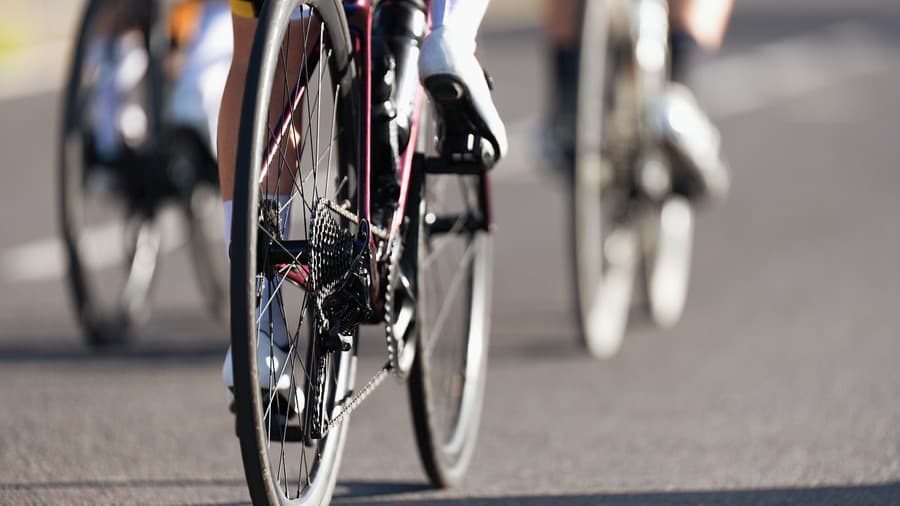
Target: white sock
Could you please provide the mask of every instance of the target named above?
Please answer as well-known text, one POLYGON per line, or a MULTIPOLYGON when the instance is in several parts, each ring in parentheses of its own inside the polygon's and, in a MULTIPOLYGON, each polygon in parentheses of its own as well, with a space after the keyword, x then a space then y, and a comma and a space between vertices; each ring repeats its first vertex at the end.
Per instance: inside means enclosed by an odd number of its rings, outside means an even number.
POLYGON ((226 249, 226 256, 230 262, 230 251, 232 227, 233 207, 233 200, 227 200, 223 202, 224 214, 224 224, 225 228, 224 233, 226 249))
POLYGON ((289 239, 291 210, 291 195, 278 195, 277 198, 279 205, 279 216, 281 224, 281 228, 282 236, 289 239))
POLYGON ((441 27, 445 27, 460 35, 474 40, 489 3, 489 0, 433 0, 430 4, 430 12, 432 20, 432 30, 441 27))
POLYGON ((290 341, 286 324, 282 310, 280 299, 277 297, 270 301, 271 293, 278 285, 281 279, 277 278, 273 280, 267 280, 261 294, 258 311, 264 311, 259 319, 260 338, 268 337, 270 330, 270 318, 272 323, 271 330, 273 333, 273 340, 275 345, 284 350, 288 349, 290 345, 290 341))
MULTIPOLYGON (((283 318, 281 304, 278 298, 274 298, 260 319, 259 327, 264 334, 268 335, 270 324, 270 314, 273 318, 274 342, 278 347, 286 349, 290 346, 287 328, 283 318)), ((280 195, 276 197, 279 203, 281 226, 283 236, 287 237, 290 230, 290 196, 280 195)), ((233 200, 223 201, 226 248, 226 254, 230 256, 231 233, 233 217, 233 200)), ((276 287, 279 280, 267 281, 263 288, 260 300, 261 307, 256 310, 261 311, 268 303, 271 291, 276 287)))

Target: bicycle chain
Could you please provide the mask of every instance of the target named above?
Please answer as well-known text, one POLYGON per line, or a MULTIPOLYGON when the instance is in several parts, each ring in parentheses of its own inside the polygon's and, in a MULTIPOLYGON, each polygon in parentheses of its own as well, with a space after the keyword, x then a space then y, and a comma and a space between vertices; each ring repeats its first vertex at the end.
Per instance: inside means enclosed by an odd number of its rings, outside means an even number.
POLYGON ((330 425, 325 425, 325 415, 320 408, 322 401, 321 397, 324 393, 326 389, 327 361, 327 355, 323 354, 317 354, 315 369, 315 381, 313 384, 311 408, 312 412, 309 420, 311 424, 310 431, 311 435, 315 438, 320 438, 325 436, 330 429, 330 425))
POLYGON ((393 307, 394 291, 397 287, 400 275, 400 267, 399 263, 402 256, 403 248, 399 240, 390 249, 389 261, 386 274, 387 284, 385 292, 384 309, 384 317, 386 340, 388 352, 388 362, 391 368, 395 373, 402 374, 399 363, 400 353, 404 344, 402 341, 404 336, 394 336, 394 311, 393 307))
POLYGON ((352 396, 337 414, 333 416, 327 427, 325 435, 338 425, 358 407, 384 380, 388 375, 391 368, 389 361, 367 382, 365 386, 352 396))
MULTIPOLYGON (((332 211, 355 224, 359 224, 359 217, 347 210, 348 203, 342 206, 328 199, 323 199, 324 204, 332 211)), ((389 237, 389 232, 380 227, 370 223, 370 230, 372 235, 382 240, 387 241, 389 237)))

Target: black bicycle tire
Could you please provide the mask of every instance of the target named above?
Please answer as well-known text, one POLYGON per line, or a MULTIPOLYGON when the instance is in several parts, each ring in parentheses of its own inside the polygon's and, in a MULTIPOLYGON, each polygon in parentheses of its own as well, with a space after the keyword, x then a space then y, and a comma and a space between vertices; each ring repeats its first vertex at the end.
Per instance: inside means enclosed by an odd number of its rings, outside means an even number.
MULTIPOLYGON (((293 0, 281 2, 266 2, 261 12, 252 48, 241 112, 242 121, 239 128, 236 166, 230 290, 231 294, 231 333, 235 386, 236 426, 239 437, 245 476, 253 503, 271 505, 303 504, 300 499, 292 502, 280 494, 272 477, 266 450, 268 440, 265 433, 259 397, 257 374, 255 322, 255 296, 256 248, 238 246, 255 244, 257 233, 256 211, 258 204, 258 182, 256 178, 261 166, 263 149, 267 138, 266 130, 273 75, 282 40, 292 13, 301 3, 314 5, 326 28, 332 53, 330 69, 340 86, 342 100, 339 114, 342 125, 356 125, 359 108, 355 104, 357 85, 355 70, 352 61, 349 29, 341 3, 335 0, 293 0)), ((315 487, 309 494, 307 504, 327 504, 335 485, 348 422, 344 420, 329 437, 338 437, 332 441, 336 456, 330 469, 318 469, 315 487)), ((348 176, 355 179, 357 140, 354 126, 341 129, 339 155, 347 166, 348 176)))
MULTIPOLYGON (((477 254, 484 256, 472 261, 473 278, 481 277, 471 283, 482 282, 480 298, 481 308, 475 296, 469 295, 470 305, 467 315, 470 320, 467 344, 471 344, 473 336, 478 339, 477 348, 468 349, 467 361, 472 358, 471 351, 480 360, 473 369, 474 375, 465 374, 464 396, 460 401, 460 413, 454 427, 453 432, 461 431, 462 442, 456 451, 447 451, 442 442, 444 436, 440 432, 431 401, 437 394, 432 389, 429 377, 432 373, 429 355, 425 351, 426 341, 420 333, 416 343, 416 355, 408 381, 408 394, 420 461, 432 485, 443 488, 459 486, 463 479, 476 449, 485 390, 490 332, 492 237, 489 230, 476 231, 473 240, 481 241, 483 250, 477 254), (478 320, 473 314, 480 314, 479 329, 472 329, 473 319, 478 320), (475 269, 482 270, 476 277, 475 269), (467 390, 469 384, 475 384, 467 390), (480 261, 485 264, 475 264, 480 261)), ((414 202, 418 204, 425 195, 425 177, 412 186, 419 192, 414 202)), ((410 220, 419 226, 419 241, 421 245, 422 219, 421 215, 418 220, 410 220)), ((417 285, 421 286, 423 276, 417 276, 417 285)), ((475 292, 480 287, 472 286, 470 291, 475 292)), ((421 214, 419 209, 412 211, 421 214)), ((483 179, 478 185, 484 185, 483 179)))
MULTIPOLYGON (((122 300, 122 307, 116 309, 112 315, 104 315, 90 295, 85 278, 86 269, 78 251, 78 227, 74 216, 82 209, 76 202, 73 168, 74 158, 83 158, 76 146, 70 145, 72 135, 80 136, 80 132, 73 130, 78 128, 79 118, 76 106, 86 51, 88 32, 99 10, 107 3, 102 0, 91 0, 85 7, 80 18, 77 40, 72 53, 65 87, 58 156, 59 178, 58 182, 59 220, 68 269, 67 281, 78 318, 85 332, 85 338, 88 345, 98 349, 121 346, 131 341, 140 323, 149 314, 149 307, 146 301, 153 284, 152 279, 143 293, 138 294, 141 300, 122 300)), ((158 258, 153 257, 154 272, 158 258)), ((151 54, 151 69, 155 63, 151 54)))

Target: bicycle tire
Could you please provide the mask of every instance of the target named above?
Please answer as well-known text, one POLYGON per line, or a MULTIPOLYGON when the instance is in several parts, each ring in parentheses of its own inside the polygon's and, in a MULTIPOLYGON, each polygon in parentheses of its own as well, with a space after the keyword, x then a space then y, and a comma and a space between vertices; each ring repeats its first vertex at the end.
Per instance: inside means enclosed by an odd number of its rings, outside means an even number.
POLYGON ((577 102, 574 171, 571 179, 570 236, 579 342, 596 358, 610 358, 619 351, 627 327, 638 257, 638 235, 629 215, 631 202, 630 191, 619 176, 625 171, 609 159, 604 152, 608 134, 605 122, 610 94, 615 92, 617 74, 621 69, 613 54, 618 43, 616 30, 616 8, 623 4, 600 1, 586 1, 583 6, 577 102))
MULTIPOLYGON (((68 269, 68 283, 78 318, 85 332, 87 344, 96 348, 120 346, 129 342, 138 327, 146 320, 149 314, 148 296, 153 284, 158 257, 160 237, 154 221, 155 209, 137 208, 132 201, 124 202, 130 213, 118 234, 111 235, 125 243, 122 254, 128 276, 111 302, 105 303, 100 300, 98 287, 90 282, 92 267, 85 262, 93 255, 80 251, 87 246, 98 246, 96 238, 88 239, 83 225, 89 173, 98 169, 89 167, 93 143, 86 130, 87 105, 85 96, 87 55, 94 31, 111 2, 102 0, 90 0, 81 15, 76 44, 70 62, 64 95, 63 113, 58 155, 59 177, 59 216, 68 269), (137 227, 132 239, 125 233, 132 233, 129 227, 137 227)), ((158 88, 161 71, 155 48, 151 44, 151 27, 156 26, 152 18, 140 27, 148 56, 148 91, 144 97, 150 127, 146 145, 152 147, 159 122, 159 99, 158 88)), ((115 284, 110 280, 103 280, 107 284, 115 284)))
MULTIPOLYGON (((352 213, 356 208, 356 172, 358 137, 357 79, 351 57, 350 35, 342 4, 334 0, 265 2, 254 39, 243 101, 237 148, 231 271, 231 334, 237 431, 247 483, 253 503, 270 505, 327 504, 333 492, 348 425, 346 419, 321 440, 309 442, 307 430, 299 443, 301 475, 307 443, 317 447, 311 462, 307 461, 307 478, 298 477, 296 497, 287 486, 287 470, 283 483, 279 482, 281 467, 274 465, 270 455, 271 417, 267 422, 262 406, 273 397, 261 389, 257 368, 257 280, 258 262, 266 260, 257 257, 260 199, 259 178, 267 139, 273 89, 286 83, 275 83, 281 48, 290 32, 291 16, 302 6, 314 7, 320 32, 328 45, 330 59, 326 75, 333 79, 331 90, 336 90, 335 120, 341 125, 336 136, 338 147, 335 154, 343 182, 337 192, 347 197, 352 213)), ((333 388, 328 388, 326 409, 333 409, 350 395, 356 362, 355 342, 351 351, 332 354, 332 372, 333 388)), ((286 425, 281 430, 279 461, 285 461, 286 425)), ((307 363, 317 356, 310 337, 305 350, 307 363)), ((290 392, 295 388, 294 358, 303 351, 290 352, 292 370, 290 392)), ((302 319, 292 339, 299 343, 302 319)), ((304 312, 309 306, 304 301, 295 307, 304 312)), ((303 414, 310 408, 307 401, 303 414)), ((283 308, 288 304, 280 299, 283 308)))
MULTIPOLYGON (((468 228, 463 223, 464 219, 476 216, 485 222, 490 214, 487 208, 487 175, 472 176, 450 175, 419 175, 416 186, 418 193, 412 203, 421 204, 409 211, 415 215, 409 222, 418 229, 416 248, 406 248, 416 256, 411 266, 415 268, 417 293, 416 310, 416 354, 408 383, 408 391, 420 460, 432 484, 438 487, 453 487, 461 483, 476 448, 485 388, 490 326, 492 254, 492 237, 488 226, 468 228), (455 292, 459 293, 460 307, 455 328, 449 323, 451 313, 448 299, 455 292), (450 256, 455 250, 461 259, 449 262, 450 267, 441 272, 438 255, 450 256), (462 245, 453 246, 446 237, 460 236, 462 245), (457 221, 437 227, 447 216, 458 216, 457 221), (461 189, 458 196, 447 195, 447 187, 461 189), (455 202, 442 205, 441 199, 455 202)), ((420 138, 428 137, 420 132, 420 138)))

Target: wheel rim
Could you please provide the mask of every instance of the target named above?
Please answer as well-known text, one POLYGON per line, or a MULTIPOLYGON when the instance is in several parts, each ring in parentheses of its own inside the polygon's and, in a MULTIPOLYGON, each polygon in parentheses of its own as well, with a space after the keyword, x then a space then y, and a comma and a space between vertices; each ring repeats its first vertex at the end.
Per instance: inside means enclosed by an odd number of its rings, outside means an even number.
POLYGON ((609 104, 623 102, 619 92, 624 88, 617 79, 621 74, 610 54, 614 27, 609 6, 604 2, 586 2, 583 26, 606 28, 584 30, 579 78, 573 206, 574 253, 580 324, 585 344, 593 355, 603 358, 612 356, 620 349, 628 318, 638 250, 638 238, 629 218, 630 194, 622 179, 622 156, 611 156, 609 147, 627 145, 629 133, 625 133, 624 142, 617 138, 623 134, 617 129, 623 124, 609 104), (616 143, 607 138, 614 132, 617 136, 616 143))

